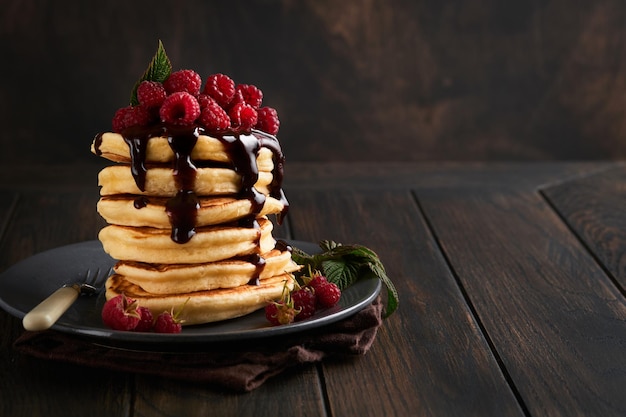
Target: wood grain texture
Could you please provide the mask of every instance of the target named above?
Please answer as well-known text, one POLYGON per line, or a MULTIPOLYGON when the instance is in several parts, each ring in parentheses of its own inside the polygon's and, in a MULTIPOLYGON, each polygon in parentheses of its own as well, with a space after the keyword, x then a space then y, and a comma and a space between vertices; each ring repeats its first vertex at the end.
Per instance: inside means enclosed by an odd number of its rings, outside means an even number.
POLYGON ((271 380, 253 392, 244 394, 231 392, 200 385, 152 377, 148 378, 141 376, 137 377, 137 396, 132 413, 135 416, 204 416, 217 415, 225 417, 240 417, 251 416, 270 417, 284 415, 295 416, 323 416, 325 412, 324 407, 322 388, 319 384, 318 374, 315 364, 286 371, 277 378, 271 380))
POLYGON ((115 110, 126 105, 130 90, 152 56, 158 39, 163 40, 176 69, 195 68, 204 76, 216 72, 228 73, 239 82, 256 84, 264 90, 266 104, 278 108, 283 126, 279 135, 292 161, 371 161, 617 159, 626 157, 626 26, 626 4, 619 0, 580 2, 553 0, 506 5, 497 0, 441 2, 437 1, 307 0, 255 0, 246 2, 189 0, 182 5, 174 1, 99 2, 93 5, 76 0, 60 3, 49 0, 5 0, 0 11, 0 42, 4 63, 0 75, 5 82, 0 88, 0 121, 4 138, 0 143, 0 162, 24 161, 42 163, 84 161, 93 135, 108 128, 115 110))
POLYGON ((384 322, 372 349, 365 357, 349 360, 333 361, 324 364, 324 376, 333 415, 379 416, 383 415, 522 416, 522 411, 507 383, 432 238, 410 193, 405 191, 387 191, 383 189, 356 191, 331 189, 326 191, 288 190, 294 209, 290 216, 294 238, 316 242, 323 239, 332 239, 342 243, 360 243, 377 252, 386 266, 387 272, 398 288, 401 298, 399 310, 384 322), (367 397, 377 401, 365 401, 367 397))
POLYGON ((623 388, 626 384, 626 357, 622 354, 626 340, 626 302, 613 283, 540 195, 512 190, 443 192, 435 190, 418 191, 418 197, 453 268, 531 415, 570 416, 623 416, 626 410, 623 388))
MULTIPOLYGON (((10 345, 23 331, 18 320, 0 311, 0 414, 9 416, 136 415, 271 415, 300 412, 304 415, 411 415, 620 416, 626 413, 622 387, 626 386, 623 347, 626 343, 626 299, 606 272, 621 252, 620 242, 604 247, 604 242, 619 238, 617 216, 607 209, 612 201, 621 206, 619 184, 625 180, 623 166, 616 163, 502 164, 424 164, 361 163, 291 164, 286 189, 291 206, 288 222, 280 231, 287 237, 312 241, 330 238, 344 243, 359 242, 377 251, 402 295, 399 311, 383 323, 373 347, 365 356, 325 361, 322 365, 297 368, 270 380, 251 394, 231 394, 211 387, 149 376, 117 373, 19 356, 10 345), (588 252, 595 247, 611 252, 603 270, 599 255, 588 252), (614 192, 613 198, 600 199, 599 191, 614 192), (587 210, 604 212, 608 223, 587 210), (591 205, 582 204, 585 193, 591 205)), ((17 185, 0 175, 0 271, 33 253, 74 242, 94 239, 103 222, 94 210, 98 195, 91 168, 83 171, 72 165, 51 173, 45 164, 22 169, 17 185)), ((0 173, 10 172, 0 165, 0 173)))
MULTIPOLYGON (((12 348, 12 343, 23 331, 21 321, 0 310, 0 327, 2 335, 0 341, 0 414, 4 416, 44 415, 83 416, 100 416, 123 415, 128 408, 132 398, 132 377, 101 370, 36 359, 17 354, 12 348)), ((9 225, 0 242, 0 266, 2 270, 20 260, 41 251, 62 245, 94 238, 100 222, 93 210, 96 200, 82 193, 62 192, 58 193, 41 191, 20 193, 9 225)), ((4 214, 5 202, 14 200, 12 196, 1 193, 0 214, 4 214)))
POLYGON ((626 218, 624 211, 626 204, 626 168, 620 167, 614 169, 572 180, 543 189, 542 192, 572 229, 620 285, 622 292, 626 291, 626 218))

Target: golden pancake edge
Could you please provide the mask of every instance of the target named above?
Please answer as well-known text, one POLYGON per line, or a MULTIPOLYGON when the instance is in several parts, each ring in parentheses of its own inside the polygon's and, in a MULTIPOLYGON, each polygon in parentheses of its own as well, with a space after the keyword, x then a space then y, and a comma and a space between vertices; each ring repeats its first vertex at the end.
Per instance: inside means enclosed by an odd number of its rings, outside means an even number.
POLYGON ((293 289, 295 280, 291 274, 287 273, 262 280, 258 285, 245 285, 234 288, 220 289, 168 295, 156 295, 148 293, 138 286, 129 282, 119 275, 115 274, 109 277, 106 282, 106 298, 110 299, 122 293, 138 302, 138 304, 151 310, 152 314, 156 316, 164 311, 180 311, 178 318, 183 320, 183 325, 201 324, 219 321, 243 316, 261 308, 270 301, 279 298, 285 289, 289 290, 293 289))

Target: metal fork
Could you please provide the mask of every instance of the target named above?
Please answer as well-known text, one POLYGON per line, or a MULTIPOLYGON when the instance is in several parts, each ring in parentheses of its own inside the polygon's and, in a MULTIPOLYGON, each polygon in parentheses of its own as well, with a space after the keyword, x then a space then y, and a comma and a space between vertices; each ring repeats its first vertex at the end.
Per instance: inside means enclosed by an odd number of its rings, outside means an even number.
POLYGON ((51 327, 60 317, 72 305, 79 295, 92 295, 97 293, 104 279, 111 274, 113 268, 106 270, 101 270, 99 267, 95 272, 90 270, 86 272, 83 282, 79 282, 69 285, 65 285, 57 290, 45 299, 24 316, 22 323, 25 330, 36 331, 45 330, 51 327))

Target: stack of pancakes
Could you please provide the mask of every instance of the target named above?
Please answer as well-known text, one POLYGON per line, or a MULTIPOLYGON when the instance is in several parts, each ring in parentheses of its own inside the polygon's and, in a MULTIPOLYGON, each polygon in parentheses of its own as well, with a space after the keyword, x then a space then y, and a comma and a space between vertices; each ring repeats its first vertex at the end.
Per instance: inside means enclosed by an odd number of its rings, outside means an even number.
POLYGON ((281 188, 283 156, 276 138, 261 132, 215 137, 205 135, 197 128, 162 129, 158 130, 99 134, 92 144, 92 152, 117 163, 102 169, 98 178, 102 193, 97 207, 100 214, 109 224, 100 231, 99 238, 106 252, 118 262, 106 284, 106 299, 122 293, 136 300, 155 314, 183 307, 180 317, 186 325, 212 322, 242 316, 263 307, 268 301, 280 297, 284 289, 293 289, 293 273, 300 267, 291 260, 291 253, 287 245, 276 241, 272 235, 273 225, 267 216, 274 215, 280 221, 289 207, 281 188))

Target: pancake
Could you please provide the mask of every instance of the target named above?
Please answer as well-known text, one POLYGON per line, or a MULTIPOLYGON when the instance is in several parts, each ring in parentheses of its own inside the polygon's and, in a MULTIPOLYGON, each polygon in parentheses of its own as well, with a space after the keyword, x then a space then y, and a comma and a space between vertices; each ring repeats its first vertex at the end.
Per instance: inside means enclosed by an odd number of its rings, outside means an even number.
POLYGON ((269 301, 280 298, 285 286, 290 290, 294 287, 294 279, 289 273, 278 275, 260 281, 259 285, 244 285, 233 288, 165 295, 151 294, 140 287, 127 281, 122 275, 114 274, 106 280, 106 298, 110 299, 122 293, 131 298, 137 300, 138 304, 151 310, 152 314, 156 316, 164 311, 180 311, 179 318, 184 320, 183 325, 189 325, 214 322, 243 316, 264 307, 269 301))
MULTIPOLYGON (((121 134, 108 132, 102 134, 99 138, 94 140, 91 146, 91 152, 98 155, 115 162, 130 163, 131 159, 129 147, 121 134)), ((204 135, 200 135, 191 153, 192 160, 197 161, 210 161, 224 163, 233 163, 232 159, 225 144, 220 140, 216 138, 204 135)), ((148 141, 146 149, 146 162, 151 163, 162 163, 174 161, 175 157, 167 137, 153 137, 148 141)), ((257 163, 259 171, 271 172, 273 168, 273 154, 271 150, 267 148, 260 148, 258 154, 257 159, 257 163)))
POLYGON ((171 233, 169 229, 163 229, 109 225, 100 230, 98 237, 103 245, 104 251, 116 260, 130 260, 139 262, 156 264, 201 263, 213 262, 256 253, 264 253, 274 249, 276 242, 272 236, 273 224, 266 218, 257 218, 259 228, 216 226, 197 228, 196 233, 187 243, 176 243, 171 238, 171 233))
MULTIPOLYGON (((98 175, 98 182, 101 187, 101 195, 131 194, 170 197, 175 196, 179 190, 173 168, 157 167, 147 169, 145 180, 145 191, 139 189, 132 174, 130 166, 126 165, 115 165, 103 168, 98 175)), ((242 177, 232 169, 224 168, 197 168, 193 191, 197 196, 233 195, 241 191, 242 177)), ((272 183, 273 176, 271 172, 260 172, 255 187, 260 192, 266 195, 270 193, 268 187, 272 183)))
MULTIPOLYGON (((97 205, 98 213, 110 224, 139 227, 152 227, 165 229, 171 227, 170 219, 166 211, 167 198, 161 197, 139 197, 131 195, 117 195, 115 196, 102 196, 97 205)), ((198 227, 232 222, 253 214, 251 201, 247 199, 237 199, 230 197, 201 197, 195 223, 198 227)), ((271 197, 267 197, 263 208, 257 215, 265 215, 282 213, 284 207, 283 203, 271 197)))
POLYGON ((251 260, 247 261, 243 258, 210 263, 192 264, 148 264, 129 261, 119 261, 114 268, 116 273, 123 276, 129 281, 154 294, 180 293, 215 289, 220 288, 231 288, 242 285, 246 285, 257 276, 261 280, 285 273, 298 271, 301 267, 291 260, 291 253, 275 249, 262 255, 263 264, 258 264, 251 260))

